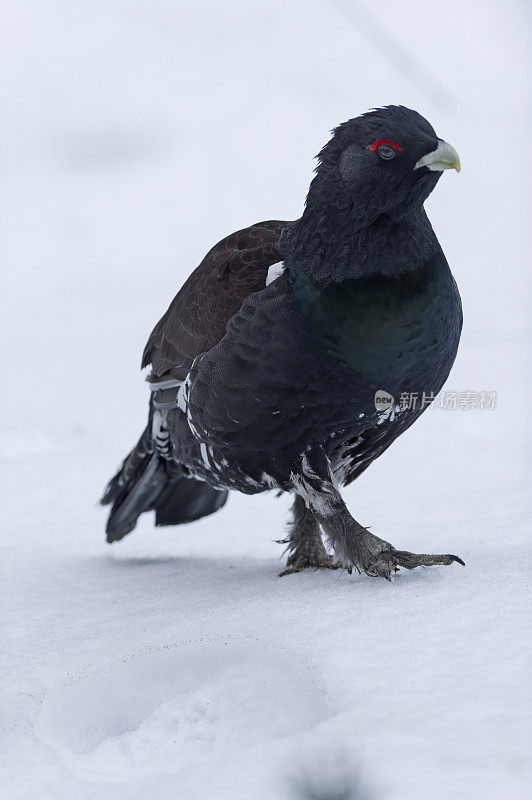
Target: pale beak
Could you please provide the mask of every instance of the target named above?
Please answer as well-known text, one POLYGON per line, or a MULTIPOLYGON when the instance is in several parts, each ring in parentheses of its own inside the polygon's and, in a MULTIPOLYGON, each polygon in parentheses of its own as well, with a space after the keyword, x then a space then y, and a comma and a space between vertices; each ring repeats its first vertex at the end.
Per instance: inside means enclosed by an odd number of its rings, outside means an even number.
POLYGON ((449 169, 454 169, 459 173, 461 168, 459 157, 455 149, 450 144, 440 139, 436 149, 420 158, 415 165, 414 169, 425 167, 432 171, 443 171, 449 169))

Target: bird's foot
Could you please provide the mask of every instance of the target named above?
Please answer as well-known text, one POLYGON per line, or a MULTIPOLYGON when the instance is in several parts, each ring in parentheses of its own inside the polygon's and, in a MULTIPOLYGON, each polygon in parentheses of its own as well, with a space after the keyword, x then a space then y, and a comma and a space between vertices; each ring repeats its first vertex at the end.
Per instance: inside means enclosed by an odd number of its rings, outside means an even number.
MULTIPOLYGON (((310 557, 307 555, 298 554, 296 550, 287 560, 287 568, 278 574, 280 577, 290 574, 297 573, 309 568, 318 569, 329 569, 334 570, 342 568, 342 565, 331 556, 326 554, 322 554, 315 557, 310 557)), ((351 567, 347 567, 348 571, 351 572, 351 567)))
POLYGON ((390 546, 388 550, 381 553, 377 561, 365 568, 366 574, 376 577, 383 577, 390 581, 394 574, 402 567, 410 570, 420 566, 450 565, 455 562, 465 566, 465 562, 458 556, 451 554, 417 554, 406 551, 399 551, 390 546))
POLYGON ((465 566, 464 561, 456 555, 450 554, 419 554, 397 550, 388 542, 377 537, 365 530, 365 534, 361 543, 362 544, 357 561, 365 573, 373 577, 383 577, 390 581, 400 567, 411 570, 420 566, 450 565, 455 562, 465 566))

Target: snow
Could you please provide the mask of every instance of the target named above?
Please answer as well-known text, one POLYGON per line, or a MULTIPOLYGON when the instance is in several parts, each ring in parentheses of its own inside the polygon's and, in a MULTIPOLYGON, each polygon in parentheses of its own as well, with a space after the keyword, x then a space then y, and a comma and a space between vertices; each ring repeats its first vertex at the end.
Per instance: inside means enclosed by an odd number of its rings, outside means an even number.
POLYGON ((3 49, 2 305, 4 385, 0 437, 2 460, 2 700, 1 795, 12 800, 132 800, 138 798, 291 799, 345 784, 362 800, 526 799, 530 790, 530 505, 527 491, 530 439, 530 225, 529 99, 526 4, 516 2, 377 3, 209 1, 195 6, 166 0, 24 3, 5 0, 3 49), (301 212, 316 154, 334 125, 372 106, 396 101, 419 109, 461 156, 462 174, 445 174, 427 205, 460 287, 466 315, 462 343, 447 389, 498 392, 495 410, 431 410, 344 494, 356 518, 401 549, 458 553, 467 565, 401 572, 393 582, 328 571, 277 577, 290 498, 232 496, 222 512, 182 528, 156 529, 147 517, 130 537, 110 547, 104 543, 105 513, 95 501, 145 423, 148 388, 137 369, 147 334, 189 272, 220 237, 256 220, 293 218, 301 212))
POLYGON ((248 644, 227 646, 227 642, 189 644, 156 653, 142 655, 48 693, 36 729, 37 736, 55 748, 72 772, 97 783, 126 783, 153 776, 173 774, 196 763, 202 754, 218 760, 265 741, 293 735, 318 725, 328 714, 325 700, 316 688, 307 670, 280 653, 248 644))

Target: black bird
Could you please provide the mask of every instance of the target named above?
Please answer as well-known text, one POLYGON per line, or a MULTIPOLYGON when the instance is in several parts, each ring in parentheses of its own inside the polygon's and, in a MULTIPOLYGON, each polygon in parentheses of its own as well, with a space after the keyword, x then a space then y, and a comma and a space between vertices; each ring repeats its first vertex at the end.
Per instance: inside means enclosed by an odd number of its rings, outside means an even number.
POLYGON ((350 515, 339 490, 359 476, 420 415, 445 382, 455 358, 463 321, 458 290, 423 205, 445 169, 460 169, 458 155, 419 113, 401 106, 387 106, 342 123, 322 150, 301 218, 293 222, 275 220, 258 223, 228 236, 212 249, 182 287, 151 334, 143 354, 142 367, 151 365, 149 421, 144 433, 106 489, 102 503, 113 504, 106 529, 109 543, 130 533, 142 511, 155 510, 155 525, 178 524, 198 519, 223 507, 230 489, 250 494, 276 489, 294 493, 293 519, 288 539, 287 573, 310 567, 345 567, 388 578, 399 568, 463 562, 454 555, 419 555, 399 550, 367 530, 350 515), (333 553, 329 556, 322 541, 321 529, 333 553))

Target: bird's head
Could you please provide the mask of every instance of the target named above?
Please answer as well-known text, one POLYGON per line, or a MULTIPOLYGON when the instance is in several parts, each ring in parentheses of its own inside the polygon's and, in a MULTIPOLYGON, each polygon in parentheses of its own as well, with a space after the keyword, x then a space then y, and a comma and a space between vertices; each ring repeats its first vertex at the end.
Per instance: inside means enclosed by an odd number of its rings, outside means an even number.
POLYGON ((335 129, 332 137, 319 154, 319 164, 309 192, 307 205, 315 199, 321 204, 331 204, 338 208, 352 208, 361 223, 371 223, 383 215, 399 220, 412 210, 422 205, 446 169, 460 170, 459 157, 453 147, 438 137, 429 122, 417 112, 402 106, 388 106, 373 110, 342 124, 335 129))

